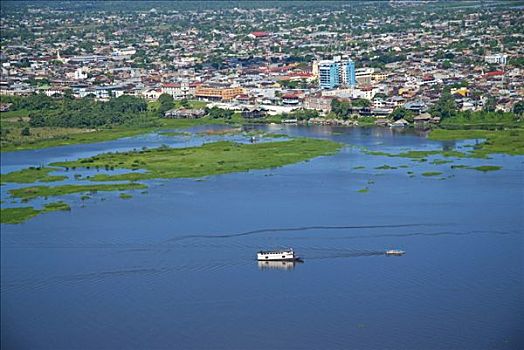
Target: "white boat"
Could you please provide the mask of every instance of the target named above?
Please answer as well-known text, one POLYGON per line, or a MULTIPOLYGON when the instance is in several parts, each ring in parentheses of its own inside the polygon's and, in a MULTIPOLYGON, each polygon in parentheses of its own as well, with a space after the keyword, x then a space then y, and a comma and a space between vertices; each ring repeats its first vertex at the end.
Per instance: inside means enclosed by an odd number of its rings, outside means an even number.
POLYGON ((266 251, 261 251, 257 252, 257 260, 260 261, 295 261, 299 260, 299 258, 291 248, 289 249, 284 250, 266 251))
POLYGON ((405 254, 405 251, 399 250, 388 250, 384 253, 387 255, 389 255, 400 256, 405 254))

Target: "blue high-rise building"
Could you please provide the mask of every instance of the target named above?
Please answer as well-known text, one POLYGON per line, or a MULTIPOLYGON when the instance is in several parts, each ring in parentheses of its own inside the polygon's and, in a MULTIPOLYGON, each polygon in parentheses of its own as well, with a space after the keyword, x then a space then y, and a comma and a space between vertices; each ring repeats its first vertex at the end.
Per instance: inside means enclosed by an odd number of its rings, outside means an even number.
POLYGON ((336 62, 332 61, 320 61, 319 64, 319 84, 321 88, 328 89, 332 89, 340 85, 339 66, 336 62))
POLYGON ((339 56, 331 60, 320 61, 318 65, 319 82, 319 86, 324 89, 332 89, 340 86, 353 87, 356 85, 355 70, 355 62, 350 59, 343 59, 339 56))
POLYGON ((355 70, 355 62, 350 59, 341 62, 341 71, 343 78, 342 80, 345 86, 353 87, 356 85, 355 70))

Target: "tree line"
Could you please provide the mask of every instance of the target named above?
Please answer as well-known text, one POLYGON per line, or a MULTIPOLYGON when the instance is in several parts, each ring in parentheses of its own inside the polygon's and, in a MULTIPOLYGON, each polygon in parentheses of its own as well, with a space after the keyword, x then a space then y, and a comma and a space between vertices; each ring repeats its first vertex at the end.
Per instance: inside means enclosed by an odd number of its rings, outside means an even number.
POLYGON ((59 99, 55 99, 42 94, 38 94, 25 97, 14 97, 10 96, 1 98, 3 103, 12 103, 10 110, 25 110, 29 111, 29 125, 32 127, 65 127, 88 128, 95 128, 115 125, 144 123, 152 120, 150 115, 147 111, 147 103, 144 99, 132 96, 125 95, 106 101, 99 101, 90 96, 79 99, 75 99, 66 97, 59 99))

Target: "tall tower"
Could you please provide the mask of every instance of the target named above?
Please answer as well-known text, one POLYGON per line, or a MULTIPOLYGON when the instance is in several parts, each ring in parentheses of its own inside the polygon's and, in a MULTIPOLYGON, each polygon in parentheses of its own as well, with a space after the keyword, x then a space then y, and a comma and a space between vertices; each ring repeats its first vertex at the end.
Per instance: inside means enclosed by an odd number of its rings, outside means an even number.
POLYGON ((339 63, 329 60, 324 61, 319 61, 319 87, 326 89, 331 89, 336 87, 340 85, 339 72, 339 63))

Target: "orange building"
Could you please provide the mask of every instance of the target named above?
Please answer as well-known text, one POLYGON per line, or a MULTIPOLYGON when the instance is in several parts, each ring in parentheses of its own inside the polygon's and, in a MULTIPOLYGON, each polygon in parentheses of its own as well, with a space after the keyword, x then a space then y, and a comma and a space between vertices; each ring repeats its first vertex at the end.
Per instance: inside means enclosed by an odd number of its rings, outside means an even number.
POLYGON ((245 90, 241 87, 217 87, 211 86, 201 85, 196 88, 195 93, 196 98, 204 98, 218 100, 231 100, 237 96, 245 93, 245 90))

